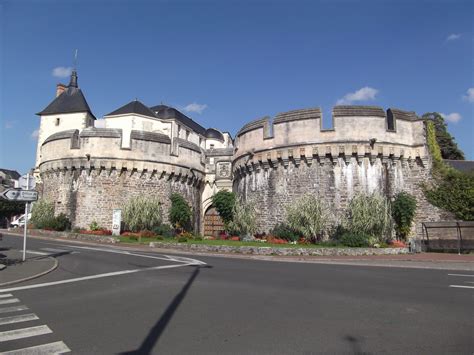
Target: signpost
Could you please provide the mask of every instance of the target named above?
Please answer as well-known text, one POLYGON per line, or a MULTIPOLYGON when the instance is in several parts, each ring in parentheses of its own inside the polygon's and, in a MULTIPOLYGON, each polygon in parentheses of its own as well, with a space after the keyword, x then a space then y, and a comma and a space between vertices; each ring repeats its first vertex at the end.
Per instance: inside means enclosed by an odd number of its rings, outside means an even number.
POLYGON ((120 209, 114 209, 113 212, 112 231, 112 235, 117 236, 119 236, 121 231, 121 214, 122 210, 120 209))
POLYGON ((22 260, 25 261, 26 259, 26 242, 28 222, 28 212, 29 202, 36 201, 38 198, 38 192, 31 189, 35 188, 35 179, 29 173, 19 178, 18 184, 21 189, 16 189, 10 188, 0 193, 0 197, 7 200, 12 201, 25 202, 24 234, 23 247, 23 256, 22 260))

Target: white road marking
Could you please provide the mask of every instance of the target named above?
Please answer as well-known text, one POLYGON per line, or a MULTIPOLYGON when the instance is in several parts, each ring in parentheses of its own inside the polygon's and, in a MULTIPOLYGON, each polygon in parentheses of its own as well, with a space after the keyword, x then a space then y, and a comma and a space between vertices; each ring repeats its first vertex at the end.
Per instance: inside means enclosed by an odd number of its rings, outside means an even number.
POLYGON ((16 298, 11 298, 13 299, 6 299, 0 300, 0 305, 7 304, 16 303, 20 301, 16 298))
POLYGON ((5 298, 12 297, 12 294, 0 294, 0 299, 5 298))
POLYGON ((30 254, 41 255, 45 256, 50 254, 47 253, 36 251, 27 250, 26 252, 30 254))
POLYGON ((447 274, 450 276, 454 276, 469 277, 474 277, 474 275, 468 274, 447 274))
POLYGON ((187 263, 189 264, 168 265, 151 267, 147 268, 126 270, 101 274, 93 275, 84 277, 76 278, 44 283, 10 288, 4 289, 0 289, 0 292, 9 292, 21 290, 32 289, 36 288, 52 286, 62 284, 71 283, 88 280, 121 275, 142 272, 146 271, 155 270, 175 268, 189 266, 196 266, 196 263, 187 263))
POLYGON ((36 315, 31 313, 32 314, 25 314, 13 316, 6 317, 0 318, 0 325, 2 325, 16 323, 28 321, 35 320, 39 319, 36 315))
POLYGON ((15 306, 0 308, 0 314, 3 313, 15 312, 20 311, 27 310, 28 308, 27 306, 21 305, 19 306, 15 306))
POLYGON ((90 247, 72 246, 72 245, 67 247, 75 248, 105 252, 112 253, 127 255, 136 256, 146 258, 169 261, 173 261, 181 263, 185 263, 187 264, 192 263, 196 265, 206 265, 206 263, 195 259, 183 257, 174 257, 163 255, 166 257, 161 257, 134 253, 127 251, 119 250, 115 250, 100 248, 90 247))
POLYGON ((44 251, 56 253, 60 253, 71 252, 71 250, 60 249, 50 248, 41 248, 42 251, 44 251))
POLYGON ((42 326, 38 326, 13 330, 8 331, 0 332, 0 342, 2 342, 19 339, 42 335, 52 333, 52 331, 49 327, 45 325, 40 325, 42 326))
POLYGON ((448 287, 457 288, 463 288, 474 289, 474 286, 457 285, 456 285, 451 285, 448 287))
POLYGON ((57 341, 59 342, 50 343, 21 349, 9 351, 1 353, 3 355, 28 355, 51 354, 60 354, 67 353, 71 351, 63 341, 57 341))

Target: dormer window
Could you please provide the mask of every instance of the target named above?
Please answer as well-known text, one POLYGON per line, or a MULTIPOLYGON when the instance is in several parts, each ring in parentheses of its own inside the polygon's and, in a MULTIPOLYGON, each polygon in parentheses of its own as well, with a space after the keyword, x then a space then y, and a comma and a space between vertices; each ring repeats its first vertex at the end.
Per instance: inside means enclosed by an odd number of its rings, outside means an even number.
POLYGON ((59 126, 60 124, 60 118, 56 118, 55 123, 56 126, 59 126))

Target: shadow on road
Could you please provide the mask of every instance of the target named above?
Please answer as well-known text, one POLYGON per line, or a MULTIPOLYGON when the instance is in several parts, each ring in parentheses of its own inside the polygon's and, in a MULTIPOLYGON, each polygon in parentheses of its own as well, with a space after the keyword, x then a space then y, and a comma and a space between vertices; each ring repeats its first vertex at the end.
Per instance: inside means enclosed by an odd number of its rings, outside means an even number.
POLYGON ((173 301, 169 304, 167 308, 158 321, 149 332, 147 336, 142 343, 138 349, 121 353, 124 355, 128 355, 149 354, 158 341, 163 332, 172 318, 174 314, 185 297, 189 289, 198 275, 200 271, 200 267, 198 265, 194 270, 190 277, 179 293, 174 297, 173 301))
POLYGON ((346 335, 343 339, 349 343, 351 347, 351 353, 359 355, 369 355, 372 353, 363 351, 361 345, 361 340, 351 335, 346 335))

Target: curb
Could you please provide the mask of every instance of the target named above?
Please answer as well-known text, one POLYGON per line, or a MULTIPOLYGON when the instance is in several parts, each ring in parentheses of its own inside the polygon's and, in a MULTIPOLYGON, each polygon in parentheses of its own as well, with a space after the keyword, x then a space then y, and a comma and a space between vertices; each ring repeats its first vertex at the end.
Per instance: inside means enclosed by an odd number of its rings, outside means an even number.
POLYGON ((48 259, 53 259, 54 261, 54 265, 49 269, 40 273, 21 279, 11 281, 3 283, 0 283, 0 287, 8 286, 11 285, 27 281, 38 278, 47 274, 53 271, 57 268, 59 264, 56 258, 48 257, 48 259))

